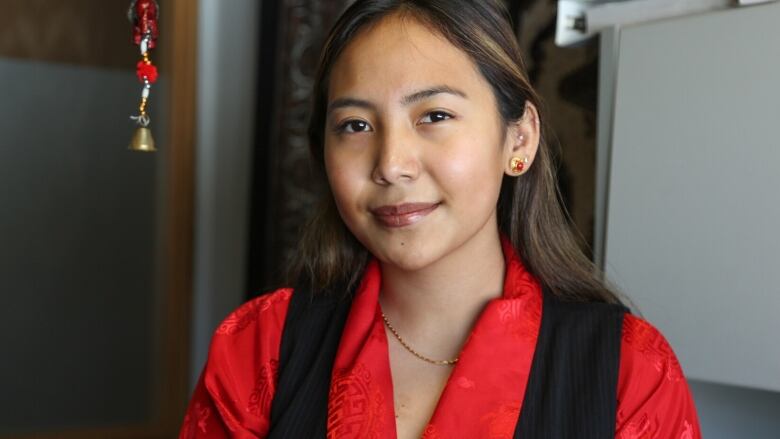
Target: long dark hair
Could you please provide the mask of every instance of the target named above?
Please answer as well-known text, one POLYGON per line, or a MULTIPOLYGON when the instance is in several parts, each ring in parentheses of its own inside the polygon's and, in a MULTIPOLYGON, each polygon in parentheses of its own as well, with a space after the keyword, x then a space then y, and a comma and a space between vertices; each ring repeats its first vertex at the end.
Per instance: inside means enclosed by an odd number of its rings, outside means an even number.
MULTIPOLYGON (((314 84, 312 108, 308 132, 310 150, 316 170, 324 177, 323 147, 329 78, 332 67, 344 49, 359 31, 391 13, 407 14, 430 27, 468 55, 491 86, 497 101, 501 118, 505 125, 518 120, 523 116, 527 102, 533 103, 540 113, 541 138, 537 154, 529 171, 519 177, 504 177, 497 207, 499 230, 509 239, 528 270, 550 291, 565 300, 619 302, 617 295, 605 284, 601 274, 581 250, 558 198, 553 155, 547 143, 541 100, 532 87, 526 73, 517 41, 511 27, 507 11, 500 0, 357 0, 340 17, 329 34, 321 54, 314 84)), ((291 268, 291 279, 308 278, 315 289, 326 290, 336 285, 351 287, 359 280, 370 255, 345 226, 338 213, 330 190, 323 194, 321 204, 303 231, 299 251, 291 268)))

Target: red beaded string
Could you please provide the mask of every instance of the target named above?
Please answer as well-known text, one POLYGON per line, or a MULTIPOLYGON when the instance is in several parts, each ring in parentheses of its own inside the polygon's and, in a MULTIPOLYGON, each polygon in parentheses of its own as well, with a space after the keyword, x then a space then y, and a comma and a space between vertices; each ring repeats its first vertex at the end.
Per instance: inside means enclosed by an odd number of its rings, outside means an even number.
POLYGON ((138 115, 130 117, 137 122, 139 126, 146 127, 149 123, 149 118, 147 112, 147 106, 151 85, 157 81, 158 75, 157 68, 151 61, 149 57, 149 51, 155 47, 158 34, 159 4, 154 0, 133 0, 128 11, 128 17, 133 26, 133 43, 139 46, 142 59, 136 64, 136 72, 139 82, 143 83, 142 96, 138 115))

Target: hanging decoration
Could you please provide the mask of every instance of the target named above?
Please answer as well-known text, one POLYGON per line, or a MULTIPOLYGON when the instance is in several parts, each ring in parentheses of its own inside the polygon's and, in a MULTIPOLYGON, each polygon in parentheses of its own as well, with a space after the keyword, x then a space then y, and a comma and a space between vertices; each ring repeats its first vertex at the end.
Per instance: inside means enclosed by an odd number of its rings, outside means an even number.
POLYGON ((157 68, 151 61, 149 57, 149 51, 155 48, 158 35, 159 6, 156 0, 133 0, 128 11, 128 18, 132 24, 133 30, 133 43, 139 47, 142 59, 136 64, 136 74, 139 81, 143 84, 138 114, 130 117, 137 125, 129 147, 130 150, 151 152, 156 151, 154 139, 149 128, 150 118, 147 111, 147 107, 151 86, 156 82, 158 75, 157 68))

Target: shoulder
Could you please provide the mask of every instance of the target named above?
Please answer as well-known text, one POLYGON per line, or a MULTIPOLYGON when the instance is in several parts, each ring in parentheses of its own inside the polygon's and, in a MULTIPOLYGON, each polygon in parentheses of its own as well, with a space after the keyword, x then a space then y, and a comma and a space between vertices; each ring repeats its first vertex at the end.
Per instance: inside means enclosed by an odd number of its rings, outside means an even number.
POLYGON ((621 354, 617 393, 618 404, 617 423, 618 438, 632 439, 642 437, 665 437, 687 439, 699 438, 700 434, 697 416, 691 393, 680 364, 669 342, 658 329, 646 320, 631 314, 625 314, 621 339, 621 354))
POLYGON ((633 374, 641 373, 645 379, 652 377, 656 380, 666 380, 670 382, 675 382, 685 379, 679 362, 669 342, 657 328, 647 321, 637 316, 630 314, 626 314, 623 321, 621 343, 621 370, 628 378, 633 374))
POLYGON ((216 369, 223 373, 229 370, 233 374, 243 374, 243 371, 252 370, 258 365, 275 363, 278 359, 278 353, 287 312, 293 290, 289 288, 282 288, 249 300, 230 313, 217 327, 212 337, 206 366, 207 372, 216 369))
POLYGON ((282 288, 249 300, 230 313, 217 327, 212 337, 207 364, 207 368, 215 362, 222 363, 232 363, 276 359, 289 303, 292 296, 292 288, 282 288))
POLYGON ((193 393, 181 431, 180 438, 265 437, 269 429, 270 409, 278 377, 278 363, 280 343, 292 290, 285 288, 252 299, 238 307, 223 320, 213 334, 205 367, 193 393))
POLYGON ((225 336, 234 336, 250 329, 258 329, 262 328, 268 330, 282 329, 292 293, 292 288, 281 288, 254 298, 244 303, 229 314, 218 326, 214 334, 215 338, 225 336))

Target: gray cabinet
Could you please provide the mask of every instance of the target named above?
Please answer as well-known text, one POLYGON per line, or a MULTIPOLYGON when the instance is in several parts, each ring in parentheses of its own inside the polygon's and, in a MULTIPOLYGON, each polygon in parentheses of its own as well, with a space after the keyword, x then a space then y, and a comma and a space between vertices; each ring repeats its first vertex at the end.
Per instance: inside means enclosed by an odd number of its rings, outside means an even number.
POLYGON ((697 380, 780 392, 780 120, 780 2, 609 29, 601 35, 600 104, 596 252, 609 277, 633 299, 640 311, 666 335, 679 357, 688 377, 697 380))

